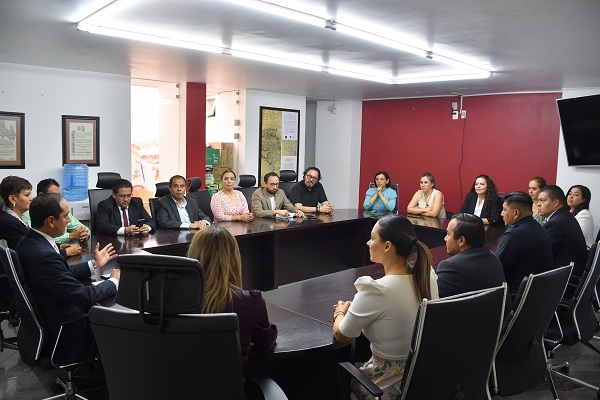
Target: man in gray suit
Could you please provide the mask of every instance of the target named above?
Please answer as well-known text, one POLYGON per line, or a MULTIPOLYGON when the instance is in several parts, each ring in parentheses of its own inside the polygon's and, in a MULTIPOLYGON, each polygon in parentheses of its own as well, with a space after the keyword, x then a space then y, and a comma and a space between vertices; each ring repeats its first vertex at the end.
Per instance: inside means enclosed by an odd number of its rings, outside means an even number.
POLYGON ((157 222, 160 228, 181 229, 205 229, 211 222, 210 218, 203 213, 195 200, 189 197, 185 196, 186 184, 185 177, 178 175, 174 175, 169 182, 169 187, 170 194, 165 195, 157 201, 157 222))
POLYGON ((300 218, 304 217, 303 212, 295 207, 289 200, 282 189, 279 189, 279 176, 274 172, 269 172, 264 177, 263 187, 256 190, 252 196, 252 210, 255 217, 274 218, 278 215, 284 217, 289 216, 290 212, 295 214, 300 218))

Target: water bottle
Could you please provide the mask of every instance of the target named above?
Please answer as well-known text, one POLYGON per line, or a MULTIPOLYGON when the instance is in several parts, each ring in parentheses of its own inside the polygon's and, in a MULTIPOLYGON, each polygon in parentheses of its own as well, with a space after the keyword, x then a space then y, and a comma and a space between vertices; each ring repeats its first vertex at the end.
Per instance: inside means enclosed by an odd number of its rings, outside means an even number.
POLYGON ((88 196, 87 192, 88 188, 88 164, 65 164, 63 171, 63 182, 62 193, 65 199, 69 201, 75 201, 86 200, 88 196))

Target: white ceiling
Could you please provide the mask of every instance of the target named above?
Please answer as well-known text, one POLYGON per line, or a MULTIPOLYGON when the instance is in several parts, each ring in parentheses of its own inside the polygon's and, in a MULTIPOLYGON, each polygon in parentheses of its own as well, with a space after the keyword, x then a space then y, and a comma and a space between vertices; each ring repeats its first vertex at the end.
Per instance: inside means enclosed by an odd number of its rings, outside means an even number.
MULTIPOLYGON (((600 87, 600 22, 600 1, 596 0, 422 0, 416 1, 382 0, 302 0, 302 6, 317 9, 320 15, 353 25, 370 24, 404 38, 412 38, 434 53, 455 54, 494 72, 488 79, 397 85, 390 85, 247 60, 228 56, 103 36, 77 31, 75 23, 86 15, 93 0, 0 0, 0 62, 23 64, 130 75, 134 78, 174 82, 206 82, 209 91, 256 89, 305 96, 316 99, 369 99, 515 92, 558 91, 562 88, 600 87)), ((341 63, 377 70, 390 75, 399 75, 439 68, 434 61, 344 36, 338 32, 303 24, 216 0, 118 0, 115 6, 123 9, 115 16, 117 23, 149 26, 157 31, 178 30, 193 40, 230 47, 257 46, 326 65, 341 63)), ((280 5, 292 3, 281 0, 280 5)))

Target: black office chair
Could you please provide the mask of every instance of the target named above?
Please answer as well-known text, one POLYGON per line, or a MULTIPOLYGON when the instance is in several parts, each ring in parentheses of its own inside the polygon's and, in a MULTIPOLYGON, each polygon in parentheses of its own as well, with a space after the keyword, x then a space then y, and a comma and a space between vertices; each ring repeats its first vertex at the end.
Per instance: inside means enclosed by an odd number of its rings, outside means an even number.
MULTIPOLYGON (((398 211, 398 204, 399 200, 398 193, 399 195, 398 188, 398 184, 390 184, 390 188, 391 188, 396 192, 397 196, 396 203, 395 207, 393 211, 398 211)), ((370 181, 369 188, 375 187, 375 185, 372 181, 371 183, 370 181)))
MULTIPOLYGON (((29 366, 36 366, 43 370, 48 370, 54 368, 64 369, 67 373, 67 380, 58 377, 56 381, 66 392, 43 400, 58 399, 86 399, 77 393, 76 386, 73 380, 75 372, 80 365, 95 361, 97 353, 90 331, 89 341, 75 351, 73 350, 74 337, 81 338, 82 331, 81 327, 89 327, 89 322, 86 315, 74 320, 65 322, 61 325, 59 333, 55 343, 49 343, 47 337, 47 329, 44 323, 35 300, 26 282, 22 267, 16 252, 8 247, 5 240, 0 240, 0 260, 6 272, 12 290, 15 296, 20 322, 17 338, 19 353, 22 360, 29 366)), ((83 343, 79 339, 76 343, 83 343)))
POLYGON ((212 220, 214 220, 214 216, 212 210, 210 206, 211 196, 210 192, 206 189, 195 191, 189 193, 189 196, 195 200, 198 204, 199 208, 212 220))
MULTIPOLYGON (((6 320, 11 326, 16 328, 19 324, 19 320, 16 314, 16 307, 14 297, 7 277, 3 267, 0 270, 0 324, 6 320)), ((2 329, 0 326, 0 353, 6 348, 7 349, 18 350, 17 338, 12 336, 5 337, 2 329)))
MULTIPOLYGON (((120 286, 116 302, 128 309, 116 308, 93 307, 90 311, 90 319, 96 336, 106 375, 111 400, 212 398, 219 399, 243 399, 241 354, 237 315, 233 313, 213 314, 201 314, 204 291, 204 272, 197 260, 183 257, 152 255, 123 255, 117 259, 121 272, 120 286)), ((274 382, 260 381, 272 389, 274 382)), ((279 388, 277 398, 286 398, 279 388)))
POLYGON ((192 193, 193 192, 199 191, 202 185, 202 180, 198 177, 190 177, 192 178, 188 178, 187 183, 188 181, 188 195, 192 193))
POLYGON ((157 183, 156 184, 156 188, 155 197, 159 198, 164 196, 170 193, 169 188, 169 182, 159 182, 157 183))
POLYGON ((115 172, 98 172, 98 177, 96 187, 96 189, 88 189, 88 197, 90 212, 90 228, 91 234, 96 234, 96 216, 98 204, 101 201, 106 199, 112 195, 112 187, 115 182, 121 178, 120 174, 115 172))
POLYGON ((252 211, 252 194, 259 188, 256 186, 256 178, 254 175, 250 175, 240 174, 239 179, 238 186, 233 189, 241 191, 244 195, 247 201, 249 210, 252 211))
MULTIPOLYGON (((547 371, 545 353, 543 342, 544 333, 554 315, 565 290, 573 266, 572 262, 570 265, 545 272, 536 275, 532 274, 523 279, 515 298, 506 329, 499 341, 492 377, 494 392, 503 396, 511 396, 524 392, 541 380, 547 371)), ((550 389, 555 397, 558 398, 555 388, 551 384, 550 389)))
POLYGON ((280 170, 280 183, 279 188, 283 190, 289 199, 291 191, 293 186, 297 184, 297 175, 296 171, 292 170, 280 170))
MULTIPOLYGON (((570 346, 581 343, 600 355, 600 350, 589 342, 593 339, 598 339, 594 336, 598 328, 598 321, 596 317, 593 302, 593 297, 596 285, 600 276, 600 247, 598 243, 593 243, 588 261, 591 259, 591 267, 587 270, 587 265, 572 298, 564 299, 560 303, 555 316, 546 332, 544 340, 548 360, 552 360, 555 349, 562 345, 570 346)), ((582 380, 567 375, 569 363, 553 365, 548 362, 549 376, 553 386, 552 376, 555 375, 596 391, 600 399, 600 388, 582 380)))
MULTIPOLYGON (((421 303, 415 324, 411 346, 397 399, 437 400, 442 399, 491 399, 488 387, 488 381, 502 324, 506 292, 506 284, 500 287, 433 300, 424 299, 421 303)), ((382 396, 382 391, 375 385, 350 362, 339 363, 339 375, 342 400, 350 399, 350 375, 357 380, 374 396, 382 396)))

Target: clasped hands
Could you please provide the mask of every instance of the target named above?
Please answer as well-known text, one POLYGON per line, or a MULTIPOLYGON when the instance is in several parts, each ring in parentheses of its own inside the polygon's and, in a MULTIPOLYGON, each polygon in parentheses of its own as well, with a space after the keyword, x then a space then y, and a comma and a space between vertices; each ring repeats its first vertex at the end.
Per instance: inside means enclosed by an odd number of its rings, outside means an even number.
POLYGON ((205 221, 203 220, 199 220, 190 224, 189 229, 203 229, 207 227, 208 225, 209 224, 205 221))
POLYGON ((69 240, 72 241, 76 241, 83 242, 87 240, 89 236, 88 231, 85 227, 81 226, 69 233, 69 240))
POLYGON ((127 236, 144 235, 148 235, 150 231, 150 227, 146 224, 144 224, 140 227, 139 227, 135 225, 130 225, 125 228, 125 233, 127 236))
POLYGON ((338 303, 333 305, 334 309, 334 317, 339 314, 345 315, 348 311, 349 308, 351 304, 351 301, 343 301, 339 300, 338 303))

